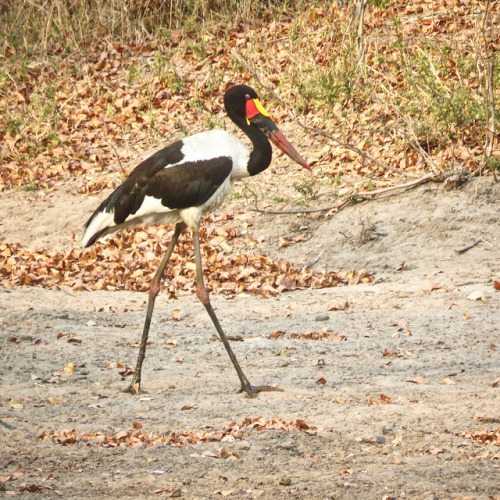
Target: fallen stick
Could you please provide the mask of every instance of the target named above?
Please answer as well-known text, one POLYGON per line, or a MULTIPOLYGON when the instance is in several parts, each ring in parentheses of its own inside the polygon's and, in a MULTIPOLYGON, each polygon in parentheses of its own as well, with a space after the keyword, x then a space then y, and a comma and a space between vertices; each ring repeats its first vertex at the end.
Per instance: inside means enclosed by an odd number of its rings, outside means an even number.
POLYGON ((380 194, 392 191, 394 190, 407 188, 411 187, 415 187, 421 184, 436 180, 436 176, 433 174, 429 174, 410 182, 377 190, 354 193, 352 196, 354 197, 359 196, 363 196, 363 197, 380 194))
POLYGON ((266 210, 257 208, 252 208, 249 210, 264 214, 279 215, 287 215, 300 214, 320 212, 335 210, 339 211, 352 202, 350 199, 338 205, 317 209, 309 209, 287 210, 280 211, 266 210))
POLYGON ((455 252, 459 254, 465 253, 467 251, 473 248, 479 244, 479 243, 483 242, 483 238, 481 237, 472 243, 459 249, 456 249, 455 252))
POLYGON ((323 249, 314 260, 305 265, 302 269, 302 271, 304 271, 310 268, 317 263, 320 259, 323 253, 323 249))

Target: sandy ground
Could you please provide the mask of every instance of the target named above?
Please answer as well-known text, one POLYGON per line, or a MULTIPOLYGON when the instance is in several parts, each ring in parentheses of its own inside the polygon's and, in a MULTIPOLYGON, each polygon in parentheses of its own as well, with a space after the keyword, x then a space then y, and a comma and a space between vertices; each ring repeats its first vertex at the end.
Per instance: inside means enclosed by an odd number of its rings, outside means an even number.
MULTIPOLYGON (((212 302, 227 333, 242 339, 233 342, 234 350, 252 383, 282 384, 283 392, 260 393, 254 400, 237 393, 238 378, 204 310, 191 293, 172 301, 162 294, 157 303, 143 375, 144 395, 134 396, 121 392, 129 383, 118 374, 134 363, 145 311, 146 294, 128 292, 80 292, 26 288, 0 289, 0 496, 59 498, 132 498, 180 496, 186 498, 467 498, 481 499, 500 498, 500 447, 471 440, 461 433, 483 430, 491 432, 500 427, 500 387, 493 382, 500 376, 500 292, 494 289, 493 280, 500 277, 500 187, 487 180, 475 180, 457 190, 445 191, 434 184, 346 209, 337 215, 272 216, 258 214, 248 231, 262 242, 256 250, 303 266, 319 257, 316 268, 366 269, 377 276, 372 284, 285 293, 275 298, 213 296, 212 302), (247 426, 221 440, 175 446, 159 442, 153 446, 101 446, 84 434, 115 436, 117 441, 133 428, 153 436, 222 431, 232 423, 261 417, 262 428, 247 426), (326 330, 337 335, 324 340, 292 339, 291 334, 326 330), (59 443, 52 433, 75 430, 76 442, 59 443), (481 237, 485 240, 462 255, 454 251, 481 237), (291 422, 284 430, 268 428, 273 417, 276 423, 291 422), (310 429, 297 429, 296 420, 305 420, 310 429), (172 321, 172 310, 180 309, 180 321, 172 321), (295 243, 280 248, 280 236, 295 243), (62 372, 70 363, 76 367, 72 375, 62 372), (268 337, 279 330, 285 334, 277 339, 268 337)), ((0 197, 5 216, 0 226, 1 239, 35 247, 63 248, 98 201, 60 191, 27 194, 9 191, 0 197), (79 213, 68 214, 68 207, 77 203, 79 213)))

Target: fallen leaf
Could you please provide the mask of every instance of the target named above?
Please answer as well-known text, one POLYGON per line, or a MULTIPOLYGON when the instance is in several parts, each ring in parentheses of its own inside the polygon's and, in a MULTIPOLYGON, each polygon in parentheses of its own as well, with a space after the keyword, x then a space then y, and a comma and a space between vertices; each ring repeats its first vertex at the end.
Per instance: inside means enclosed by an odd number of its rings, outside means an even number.
POLYGON ((429 450, 429 453, 432 455, 437 455, 445 452, 444 451, 444 450, 440 448, 434 447, 429 450))
POLYGON ((392 441, 392 445, 394 446, 398 446, 402 444, 402 436, 396 436, 396 438, 392 441))
POLYGON ((388 404, 392 402, 392 399, 388 396, 387 396, 381 393, 380 398, 376 399, 369 396, 367 398, 367 404, 368 406, 373 405, 388 404))
POLYGON ((279 246, 282 247, 288 247, 290 245, 291 241, 287 239, 285 239, 280 236, 279 239, 279 246))
POLYGON ((413 379, 412 379, 408 381, 414 383, 419 384, 429 384, 428 380, 421 376, 418 376, 413 379))
POLYGON ((316 384, 321 385, 325 385, 327 381, 326 380, 326 379, 322 377, 316 381, 316 384))
POLYGON ((15 403, 17 402, 10 401, 9 404, 11 408, 16 409, 22 409, 24 408, 24 404, 20 403, 15 403))
POLYGON ((389 351, 390 350, 384 349, 382 352, 383 356, 394 357, 399 357, 400 355, 398 353, 389 351))
POLYGON ((432 281, 430 281, 428 287, 429 290, 432 291, 440 289, 441 287, 440 285, 432 281))
POLYGON ((467 298, 469 300, 475 301, 480 300, 484 302, 486 302, 486 297, 484 292, 480 291, 475 291, 471 293, 467 298))
POLYGON ((455 381, 449 378, 444 378, 443 380, 443 384, 446 385, 455 385, 456 383, 455 381))
POLYGON ((206 450, 202 452, 201 455, 195 454, 194 454, 190 456, 200 457, 215 458, 219 458, 219 455, 216 453, 209 450, 206 450))
POLYGON ((494 287, 496 290, 500 290, 500 279, 495 279, 494 282, 494 287))
POLYGON ((272 339, 276 339, 284 336, 285 335, 285 331, 283 331, 279 330, 279 331, 274 332, 270 334, 269 334, 268 338, 272 339))
POLYGON ((491 386, 495 388, 498 387, 499 387, 500 383, 500 377, 498 377, 492 382, 491 386))
POLYGON ((63 402, 57 398, 52 397, 48 397, 47 400, 50 404, 60 404, 63 402))
POLYGON ((156 495, 154 494, 160 494, 172 491, 168 488, 163 488, 159 489, 152 490, 151 489, 150 494, 156 495))
POLYGON ((20 104, 25 103, 26 101, 25 97, 21 93, 16 91, 15 93, 14 91, 14 96, 16 100, 17 103, 20 104))
POLYGON ((240 455, 237 453, 230 450, 226 450, 222 448, 219 452, 219 454, 220 458, 225 459, 230 458, 228 457, 233 457, 239 460, 240 460, 240 455))
POLYGON ((71 374, 72 373, 75 371, 75 365, 71 363, 69 363, 64 367, 63 372, 71 374))
POLYGON ((333 311, 343 310, 348 308, 349 306, 349 304, 347 300, 343 301, 335 301, 329 304, 328 306, 328 310, 333 311))
POLYGON ((22 476, 24 473, 25 472, 17 471, 7 476, 0 476, 0 482, 4 483, 6 482, 15 480, 22 476))
POLYGON ((172 319, 175 321, 180 321, 181 319, 181 311, 178 309, 176 309, 172 311, 172 319))

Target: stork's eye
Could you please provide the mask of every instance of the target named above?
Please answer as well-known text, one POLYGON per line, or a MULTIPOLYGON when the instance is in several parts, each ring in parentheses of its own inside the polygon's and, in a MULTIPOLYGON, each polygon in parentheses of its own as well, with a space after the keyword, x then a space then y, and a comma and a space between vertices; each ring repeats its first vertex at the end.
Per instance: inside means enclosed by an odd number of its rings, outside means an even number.
POLYGON ((250 95, 248 94, 246 94, 245 97, 247 100, 251 99, 250 95))

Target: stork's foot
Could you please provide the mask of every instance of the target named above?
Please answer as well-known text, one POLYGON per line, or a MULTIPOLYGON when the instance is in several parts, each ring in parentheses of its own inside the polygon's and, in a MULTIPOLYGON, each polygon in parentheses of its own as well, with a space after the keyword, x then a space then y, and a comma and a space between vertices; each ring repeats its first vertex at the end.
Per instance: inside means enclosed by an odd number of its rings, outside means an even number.
POLYGON ((127 388, 123 390, 123 392, 132 394, 133 395, 139 395, 144 393, 140 386, 140 382, 136 382, 132 381, 132 382, 127 388))
POLYGON ((243 384, 238 392, 245 392, 249 398, 253 398, 257 396, 258 393, 263 392, 283 392, 284 389, 280 387, 268 385, 262 385, 254 386, 249 383, 243 384))

